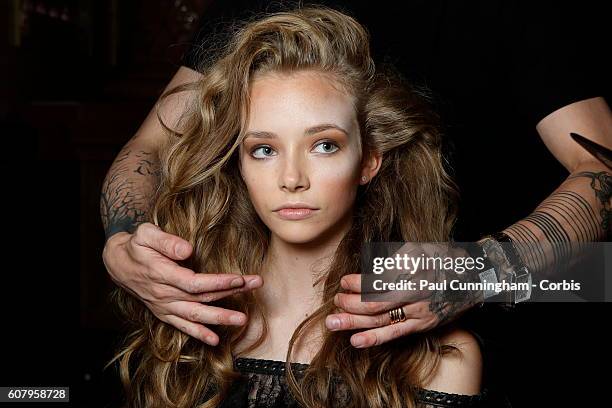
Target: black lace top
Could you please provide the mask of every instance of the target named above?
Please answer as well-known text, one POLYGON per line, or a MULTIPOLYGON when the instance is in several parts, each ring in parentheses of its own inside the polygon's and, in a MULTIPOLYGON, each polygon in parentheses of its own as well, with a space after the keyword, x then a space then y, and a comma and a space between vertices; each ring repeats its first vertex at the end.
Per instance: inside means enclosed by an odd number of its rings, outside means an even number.
MULTIPOLYGON (((278 407, 295 408, 299 406, 291 394, 286 380, 284 362, 279 361, 239 357, 234 360, 235 369, 243 375, 240 380, 235 381, 229 394, 221 406, 225 408, 243 408, 278 407)), ((417 389, 416 396, 417 407, 422 408, 455 407, 490 407, 487 389, 479 394, 474 396, 453 394, 424 389, 417 389)), ((345 406, 351 399, 341 383, 337 383, 337 391, 334 396, 334 400, 329 406, 338 407, 345 406)), ((292 363, 293 372, 298 380, 302 374, 309 364, 292 363)))

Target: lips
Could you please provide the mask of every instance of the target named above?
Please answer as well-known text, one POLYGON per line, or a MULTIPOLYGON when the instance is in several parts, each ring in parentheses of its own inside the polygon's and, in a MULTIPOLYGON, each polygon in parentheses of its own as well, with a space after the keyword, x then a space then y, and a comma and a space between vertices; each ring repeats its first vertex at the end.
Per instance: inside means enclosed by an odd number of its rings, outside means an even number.
POLYGON ((318 208, 309 204, 302 202, 292 202, 290 203, 286 203, 276 208, 274 211, 278 211, 282 209, 308 209, 317 210, 318 208))
POLYGON ((289 220, 298 220, 307 218, 313 215, 319 209, 307 203, 299 202, 295 202, 293 203, 287 203, 281 206, 274 210, 281 218, 289 220))
POLYGON ((282 208, 282 209, 275 211, 280 217, 289 220, 298 220, 307 218, 313 215, 318 210, 314 209, 306 208, 282 208))

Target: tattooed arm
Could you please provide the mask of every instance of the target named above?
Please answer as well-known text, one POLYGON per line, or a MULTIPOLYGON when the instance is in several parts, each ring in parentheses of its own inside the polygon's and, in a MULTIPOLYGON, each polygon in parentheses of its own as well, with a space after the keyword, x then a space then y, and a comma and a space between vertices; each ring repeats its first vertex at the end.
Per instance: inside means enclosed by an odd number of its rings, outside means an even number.
MULTIPOLYGON (((530 271, 534 279, 554 279, 580 259, 586 247, 583 243, 602 241, 609 239, 612 190, 612 171, 573 140, 569 133, 575 132, 605 146, 612 147, 612 116, 605 100, 600 97, 580 101, 566 106, 548 115, 538 123, 537 130, 549 150, 570 173, 566 180, 525 218, 508 227, 503 231, 515 241, 518 255, 530 271)), ((437 316, 438 324, 453 320, 462 312, 483 300, 482 293, 475 292, 467 293, 439 292, 431 299, 429 310, 437 316)), ((476 282, 480 280, 476 274, 464 274, 459 278, 468 282, 476 282)), ((503 280, 504 270, 502 266, 501 273, 503 280)))
POLYGON ((549 150, 570 172, 569 177, 527 217, 503 231, 519 244, 517 248, 520 257, 535 277, 550 278, 564 270, 570 260, 580 255, 581 243, 603 241, 609 239, 612 190, 612 171, 570 138, 569 132, 578 133, 607 147, 612 147, 612 116, 608 106, 603 98, 592 98, 563 107, 544 118, 537 126, 538 131, 549 150))
MULTIPOLYGON (((100 201, 100 209, 102 221, 107 239, 119 232, 133 233, 138 225, 144 221, 149 208, 150 200, 157 183, 156 172, 158 147, 165 137, 164 130, 159 122, 155 107, 149 113, 145 120, 132 139, 123 147, 110 168, 104 181, 100 201)), ((168 97, 160 109, 160 114, 166 125, 172 128, 178 124, 178 120, 184 109, 184 105, 188 102, 189 93, 183 92, 168 97)), ((200 74, 188 68, 181 67, 165 89, 168 90, 178 85, 199 79, 200 74)))
MULTIPOLYGON (((157 150, 165 136, 154 109, 149 114, 136 134, 123 148, 110 168, 103 185, 100 203, 101 214, 107 239, 103 253, 103 260, 110 277, 115 283, 141 300, 156 317, 193 337, 212 345, 218 344, 218 336, 203 324, 225 324, 240 325, 246 323, 246 316, 241 312, 205 305, 199 302, 210 302, 234 293, 254 289, 262 285, 263 281, 260 276, 233 274, 198 274, 174 262, 189 257, 192 249, 189 243, 177 236, 166 233, 151 223, 145 222, 154 190, 158 181, 156 177, 158 165, 157 150)), ((189 91, 171 95, 161 106, 160 115, 165 124, 171 128, 180 127, 179 119, 190 96, 189 91)), ((199 79, 200 74, 186 67, 181 67, 166 89, 199 79)))
MULTIPOLYGON (((578 133, 608 147, 612 147, 612 118, 609 107, 603 98, 592 98, 568 105, 548 115, 538 123, 537 130, 549 150, 566 168, 570 174, 530 215, 505 229, 505 233, 515 241, 518 254, 533 276, 534 280, 554 278, 578 261, 586 247, 583 243, 602 241, 609 237, 612 190, 612 171, 573 140, 570 136, 570 132, 578 133)), ((454 320, 461 312, 483 300, 481 292, 464 293, 440 292, 430 303, 430 311, 436 314, 439 324, 454 320)), ((464 274, 460 280, 476 282, 480 280, 475 274, 464 274)))
MULTIPOLYGON (((587 246, 582 243, 602 241, 609 237, 612 190, 612 171, 573 140, 569 133, 575 132, 605 146, 612 147, 612 116, 605 100, 600 97, 580 101, 566 106, 548 115, 538 123, 537 130, 549 150, 570 173, 566 180, 529 215, 503 231, 515 241, 518 255, 530 271, 534 279, 553 279, 573 265, 580 257, 587 246)), ((450 291, 437 291, 430 299, 428 310, 436 316, 436 326, 451 321, 464 311, 484 300, 481 292, 456 292, 450 291)), ((457 277, 465 282, 479 282, 480 278, 474 273, 457 277)), ((504 267, 500 268, 501 276, 504 281, 504 267)))

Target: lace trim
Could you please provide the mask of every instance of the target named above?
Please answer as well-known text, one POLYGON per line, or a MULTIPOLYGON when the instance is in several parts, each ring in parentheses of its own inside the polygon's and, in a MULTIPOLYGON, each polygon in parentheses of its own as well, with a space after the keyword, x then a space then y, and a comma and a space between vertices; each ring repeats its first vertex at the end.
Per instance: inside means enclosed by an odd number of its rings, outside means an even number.
MULTIPOLYGON (((234 360, 235 368, 240 369, 240 371, 251 372, 261 374, 280 374, 286 372, 285 362, 283 361, 259 359, 243 357, 239 357, 234 360)), ((294 372, 301 373, 307 369, 309 365, 300 363, 292 362, 291 367, 294 372)))
MULTIPOLYGON (((420 388, 415 388, 416 400, 423 403, 430 404, 437 407, 456 406, 474 406, 486 399, 488 392, 485 388, 480 394, 474 395, 455 394, 420 388)), ((242 372, 248 372, 260 374, 275 375, 280 375, 284 374, 286 370, 284 361, 271 360, 250 358, 246 357, 239 357, 234 360, 235 368, 242 372)), ((309 364, 305 364, 293 362, 290 364, 294 373, 301 375, 308 368, 309 364)))
POLYGON ((435 406, 446 407, 444 406, 454 407, 463 405, 468 406, 476 405, 486 399, 488 392, 485 388, 480 394, 474 395, 456 394, 420 388, 416 388, 415 391, 417 400, 424 403, 431 404, 435 406))

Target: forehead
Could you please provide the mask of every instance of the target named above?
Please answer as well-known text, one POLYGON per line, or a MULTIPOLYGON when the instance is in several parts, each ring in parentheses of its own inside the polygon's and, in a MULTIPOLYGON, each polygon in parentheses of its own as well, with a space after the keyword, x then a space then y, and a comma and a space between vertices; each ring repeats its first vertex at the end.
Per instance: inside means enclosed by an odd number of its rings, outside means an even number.
POLYGON ((279 73, 272 73, 260 74, 253 79, 250 85, 250 101, 249 130, 261 126, 285 126, 289 124, 296 126, 340 122, 336 124, 346 128, 356 126, 356 116, 353 97, 330 75, 312 71, 300 71, 291 74, 279 73))

